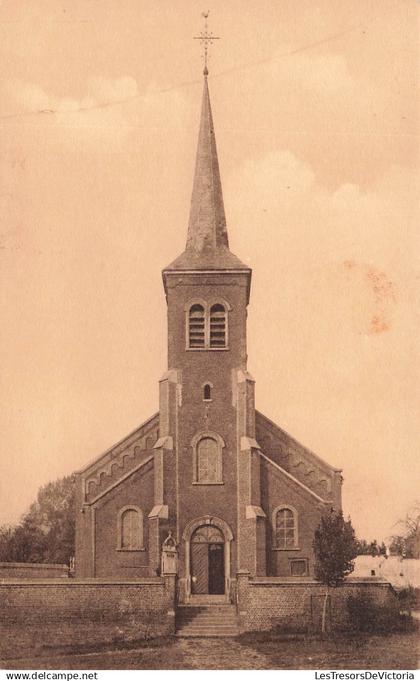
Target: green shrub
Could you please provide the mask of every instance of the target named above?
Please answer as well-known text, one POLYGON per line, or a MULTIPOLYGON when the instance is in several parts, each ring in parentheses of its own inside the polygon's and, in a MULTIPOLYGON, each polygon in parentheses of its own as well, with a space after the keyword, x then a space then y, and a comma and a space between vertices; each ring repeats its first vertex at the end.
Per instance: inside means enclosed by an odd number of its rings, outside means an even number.
POLYGON ((381 604, 376 603, 370 594, 365 593, 361 593, 355 596, 350 595, 347 599, 347 608, 349 616, 351 628, 358 631, 373 633, 404 631, 410 629, 412 625, 410 614, 400 614, 401 606, 399 602, 396 598, 390 599, 386 602, 381 604))
POLYGON ((408 587, 396 593, 398 599, 400 604, 400 610, 408 610, 417 609, 419 605, 419 590, 409 585, 408 587))

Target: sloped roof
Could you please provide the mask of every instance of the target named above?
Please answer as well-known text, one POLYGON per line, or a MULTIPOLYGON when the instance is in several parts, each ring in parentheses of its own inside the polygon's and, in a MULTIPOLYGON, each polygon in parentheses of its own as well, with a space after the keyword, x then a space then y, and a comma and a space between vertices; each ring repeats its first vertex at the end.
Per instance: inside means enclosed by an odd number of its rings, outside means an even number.
POLYGON ((235 270, 240 269, 250 271, 250 268, 246 265, 235 255, 225 248, 220 248, 216 251, 211 250, 199 251, 191 249, 187 249, 170 264, 166 267, 164 271, 171 270, 210 270, 231 269, 235 270))

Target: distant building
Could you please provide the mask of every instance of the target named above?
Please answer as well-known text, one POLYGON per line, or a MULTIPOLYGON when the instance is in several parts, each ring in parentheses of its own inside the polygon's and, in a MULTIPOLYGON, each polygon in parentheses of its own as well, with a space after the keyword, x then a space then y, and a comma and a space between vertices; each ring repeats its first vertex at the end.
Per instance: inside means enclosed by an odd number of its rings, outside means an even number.
POLYGON ((395 589, 402 589, 411 586, 415 588, 420 588, 420 560, 414 559, 403 559, 397 556, 392 556, 386 557, 382 555, 380 556, 361 555, 356 557, 354 564, 355 568, 351 576, 353 578, 364 578, 369 577, 385 579, 390 582, 395 589))
POLYGON ((186 602, 201 594, 234 599, 237 573, 246 569, 253 576, 276 576, 298 578, 313 575, 313 535, 323 513, 332 508, 341 509, 341 474, 254 408, 254 381, 247 368, 246 311, 250 296, 251 270, 229 250, 223 199, 207 79, 205 74, 198 145, 186 250, 162 271, 168 312, 168 369, 160 381, 160 411, 78 473, 77 492, 76 576, 81 577, 139 578, 160 574, 162 545, 170 530, 178 545, 179 602, 186 602))

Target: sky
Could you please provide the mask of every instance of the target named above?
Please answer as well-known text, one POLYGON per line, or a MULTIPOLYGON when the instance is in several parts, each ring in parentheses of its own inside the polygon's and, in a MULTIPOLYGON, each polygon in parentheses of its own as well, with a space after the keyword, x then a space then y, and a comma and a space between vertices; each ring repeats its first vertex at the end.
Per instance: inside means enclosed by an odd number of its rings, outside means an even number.
POLYGON ((202 85, 201 46, 191 38, 203 29, 202 11, 210 9, 210 29, 221 38, 211 48, 209 81, 231 250, 254 269, 248 320, 249 368, 256 380, 256 407, 329 463, 344 470, 343 505, 360 538, 383 540, 398 529, 395 524, 419 498, 420 313, 418 145, 418 3, 414 0, 268 0, 207 0, 205 7, 193 0, 0 0, 0 233, 1 395, 0 524, 17 522, 44 483, 75 471, 137 427, 158 409, 158 380, 166 368, 166 311, 160 271, 185 248, 202 85))

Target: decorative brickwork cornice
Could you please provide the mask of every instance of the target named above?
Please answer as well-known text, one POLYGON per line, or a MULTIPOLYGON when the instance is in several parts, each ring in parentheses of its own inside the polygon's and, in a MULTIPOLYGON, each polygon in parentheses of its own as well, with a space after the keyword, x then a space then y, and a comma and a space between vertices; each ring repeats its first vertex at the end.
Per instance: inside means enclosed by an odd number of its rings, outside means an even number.
POLYGON ((143 465, 144 461, 148 459, 153 452, 153 448, 159 436, 159 412, 145 422, 132 433, 105 452, 79 472, 83 482, 84 501, 91 503, 93 499, 103 496, 104 491, 108 491, 125 479, 143 465))
POLYGON ((294 483, 294 484, 317 500, 319 502, 323 504, 332 504, 331 500, 328 500, 321 497, 311 489, 305 485, 299 480, 292 475, 280 466, 267 456, 260 450, 258 450, 261 457, 284 476, 294 483))

